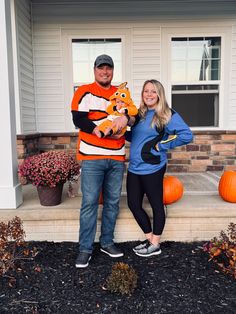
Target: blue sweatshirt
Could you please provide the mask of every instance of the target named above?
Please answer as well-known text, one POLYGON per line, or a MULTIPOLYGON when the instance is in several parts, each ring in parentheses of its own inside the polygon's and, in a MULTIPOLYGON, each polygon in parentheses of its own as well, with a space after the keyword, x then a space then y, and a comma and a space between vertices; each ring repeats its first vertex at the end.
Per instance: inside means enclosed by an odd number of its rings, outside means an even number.
POLYGON ((167 151, 178 146, 184 145, 192 141, 193 137, 192 133, 190 129, 178 113, 172 110, 172 117, 161 133, 155 128, 151 127, 151 122, 154 114, 154 110, 148 110, 148 111, 144 120, 140 120, 131 130, 130 162, 128 170, 133 173, 142 175, 154 173, 162 168, 167 162, 167 151))

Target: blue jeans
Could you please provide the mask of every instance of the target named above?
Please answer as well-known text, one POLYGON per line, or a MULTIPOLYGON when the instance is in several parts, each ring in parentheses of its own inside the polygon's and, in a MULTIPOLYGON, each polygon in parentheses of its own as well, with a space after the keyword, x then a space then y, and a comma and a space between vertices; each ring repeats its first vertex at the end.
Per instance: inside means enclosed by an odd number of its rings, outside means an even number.
POLYGON ((123 175, 125 166, 123 162, 110 159, 101 159, 99 160, 83 160, 81 168, 81 180, 82 202, 80 213, 79 251, 82 252, 92 253, 97 227, 98 202, 101 189, 103 192, 103 206, 101 226, 101 230, 100 243, 102 247, 107 247, 113 244, 114 232, 117 216, 119 212, 119 203, 122 186, 123 175))

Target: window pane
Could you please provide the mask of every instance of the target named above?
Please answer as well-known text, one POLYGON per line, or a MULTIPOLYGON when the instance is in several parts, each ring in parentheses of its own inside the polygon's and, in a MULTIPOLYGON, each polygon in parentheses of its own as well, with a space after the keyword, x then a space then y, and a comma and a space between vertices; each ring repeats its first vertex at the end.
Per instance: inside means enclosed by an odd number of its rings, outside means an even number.
POLYGON ((208 80, 220 80, 220 75, 221 37, 198 37, 194 38, 190 37, 185 38, 173 38, 171 43, 172 75, 172 81, 182 82, 186 81, 193 82, 208 80), (181 69, 185 60, 185 75, 178 69, 181 69), (176 71, 180 71, 180 73, 176 73, 176 71))
POLYGON ((186 60, 187 54, 187 44, 185 40, 186 39, 179 40, 179 39, 177 40, 172 42, 172 60, 186 60))
POLYGON ((172 80, 177 82, 180 81, 185 81, 186 79, 186 62, 184 61, 172 61, 172 74, 173 72, 172 76, 172 80))
POLYGON ((200 43, 199 46, 193 47, 189 46, 188 53, 188 59, 191 60, 200 60, 202 55, 202 46, 200 43))
POLYGON ((120 38, 113 38, 105 39, 101 38, 95 39, 73 39, 72 42, 73 73, 73 81, 74 85, 92 82, 94 81, 94 76, 93 72, 94 62, 97 56, 102 54, 106 54, 110 55, 113 59, 115 66, 113 81, 118 82, 122 82, 122 44, 120 38))
POLYGON ((178 112, 183 118, 188 125, 192 127, 214 127, 218 126, 218 106, 219 108, 218 99, 218 93, 209 93, 203 94, 193 93, 191 94, 172 94, 172 108, 178 112))
POLYGON ((171 44, 171 72, 172 88, 172 107, 183 116, 184 120, 192 127, 217 127, 219 123, 219 82, 214 82, 220 80, 221 62, 221 37, 182 37, 180 38, 173 38, 171 44))
POLYGON ((188 67, 187 80, 188 82, 193 81, 198 81, 199 79, 199 69, 201 64, 202 63, 198 60, 194 61, 189 61, 188 63, 188 67))

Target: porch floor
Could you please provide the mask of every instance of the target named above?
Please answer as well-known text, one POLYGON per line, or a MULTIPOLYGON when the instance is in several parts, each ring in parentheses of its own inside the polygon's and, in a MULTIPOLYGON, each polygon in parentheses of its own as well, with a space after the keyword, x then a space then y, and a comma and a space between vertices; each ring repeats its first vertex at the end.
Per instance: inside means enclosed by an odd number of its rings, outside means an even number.
MULTIPOLYGON (((162 238, 163 241, 167 240, 188 242, 193 241, 208 240, 215 236, 218 236, 221 230, 227 230, 227 227, 230 222, 236 222, 236 204, 226 202, 222 200, 218 194, 218 183, 221 173, 205 172, 203 173, 172 173, 169 175, 175 175, 184 183, 184 195, 181 200, 167 207, 167 216, 165 229, 162 238)), ((37 194, 36 188, 30 184, 23 186, 23 196, 24 202, 18 209, 12 209, 0 210, 0 221, 6 221, 11 219, 15 216, 19 216, 23 221, 27 240, 44 241, 78 241, 79 219, 79 210, 81 202, 81 197, 80 192, 75 198, 69 198, 67 194, 67 187, 65 184, 61 204, 54 207, 45 207, 40 205, 37 194)), ((120 203, 120 213, 117 220, 115 235, 115 241, 119 242, 143 239, 143 235, 127 206, 125 188, 124 186, 120 203)), ((99 236, 101 212, 101 207, 99 210, 96 240, 98 240, 99 236)), ((151 216, 151 210, 146 198, 144 201, 144 207, 151 216)))

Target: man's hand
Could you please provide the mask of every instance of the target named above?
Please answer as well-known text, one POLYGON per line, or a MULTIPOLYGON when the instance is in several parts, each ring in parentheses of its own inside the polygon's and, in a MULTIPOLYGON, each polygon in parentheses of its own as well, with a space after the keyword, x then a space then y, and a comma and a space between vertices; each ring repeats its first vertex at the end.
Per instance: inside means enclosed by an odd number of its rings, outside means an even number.
POLYGON ((98 127, 95 127, 92 133, 96 135, 97 137, 101 138, 101 134, 98 127))

